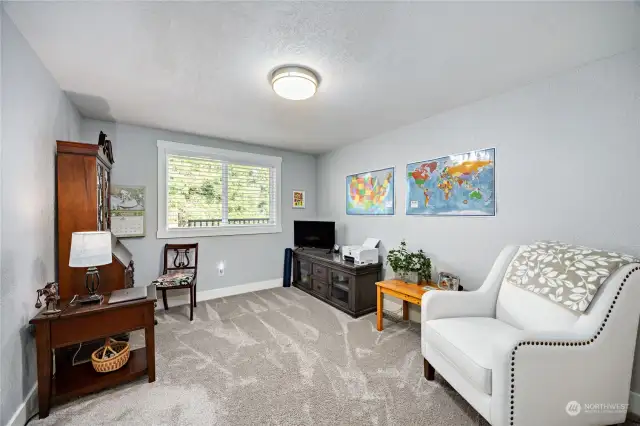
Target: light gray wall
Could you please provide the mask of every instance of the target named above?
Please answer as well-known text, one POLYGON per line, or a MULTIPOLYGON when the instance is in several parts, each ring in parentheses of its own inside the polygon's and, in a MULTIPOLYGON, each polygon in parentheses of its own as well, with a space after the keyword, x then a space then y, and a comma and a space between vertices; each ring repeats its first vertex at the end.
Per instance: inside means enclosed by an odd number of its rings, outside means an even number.
MULTIPOLYGON (((638 196, 638 162, 640 158, 640 50, 590 64, 507 93, 471 104, 322 156, 318 163, 318 204, 320 217, 333 218, 341 223, 340 243, 358 243, 368 236, 382 238, 385 253, 405 238, 411 249, 423 248, 432 258, 436 270, 450 271, 461 276, 462 284, 469 289, 478 289, 500 250, 506 244, 525 243, 538 239, 555 239, 640 255, 640 200, 638 196), (405 216, 404 208, 406 164, 485 147, 496 147, 496 179, 497 217, 490 218, 405 216), (390 166, 396 166, 396 215, 392 217, 346 216, 345 211, 345 175, 390 166)), ((636 374, 633 389, 640 390, 640 375, 636 374)))
POLYGON ((115 162, 113 170, 112 183, 146 186, 147 198, 146 221, 146 237, 122 239, 134 256, 136 285, 145 285, 158 276, 162 266, 162 251, 165 243, 183 243, 192 241, 200 243, 198 291, 202 291, 278 278, 282 277, 284 249, 293 245, 293 220, 314 218, 316 213, 316 160, 313 156, 223 140, 136 126, 91 120, 83 120, 81 128, 81 141, 96 143, 100 129, 104 131, 113 142, 115 162), (157 226, 157 140, 163 140, 216 147, 226 149, 278 156, 282 157, 282 224, 283 232, 274 234, 223 236, 177 239, 160 239, 156 238, 157 226), (306 209, 291 209, 292 189, 306 190, 306 209), (217 276, 216 265, 220 260, 225 260, 226 269, 224 277, 217 276))
POLYGON ((637 162, 640 156, 640 50, 594 63, 511 92, 474 103, 374 138, 323 155, 318 161, 318 203, 320 216, 333 218, 341 223, 343 231, 339 237, 342 243, 358 243, 368 236, 381 238, 385 249, 392 248, 405 238, 412 249, 422 248, 431 255, 437 269, 453 272, 461 276, 463 284, 470 289, 478 288, 500 249, 507 244, 550 238, 640 254, 640 229, 637 222, 640 205, 634 183, 638 181, 637 162), (406 163, 487 147, 496 147, 496 179, 497 217, 491 218, 405 216, 404 209, 406 163), (396 215, 391 217, 346 216, 345 211, 345 175, 391 166, 396 166, 396 215))
POLYGON ((0 182, 2 192, 0 215, 1 264, 0 313, 1 340, 0 383, 0 424, 6 424, 36 382, 36 362, 34 341, 27 329, 29 319, 38 311, 34 308, 36 289, 55 279, 54 252, 55 162, 55 139, 72 140, 79 138, 80 117, 3 9, 1 35, 2 74, 1 78, 2 110, 2 140, 0 182))

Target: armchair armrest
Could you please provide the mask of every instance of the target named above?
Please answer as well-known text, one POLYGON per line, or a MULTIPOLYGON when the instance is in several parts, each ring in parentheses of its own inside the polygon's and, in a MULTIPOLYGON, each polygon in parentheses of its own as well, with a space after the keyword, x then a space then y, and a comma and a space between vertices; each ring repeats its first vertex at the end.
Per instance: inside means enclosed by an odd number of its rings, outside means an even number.
MULTIPOLYGON (((494 343, 493 352, 491 413, 492 425, 561 424, 565 425, 610 424, 611 418, 599 420, 598 413, 574 417, 567 412, 569 403, 574 401, 584 404, 627 404, 628 390, 622 393, 602 385, 610 375, 618 375, 616 366, 615 349, 606 350, 607 344, 601 339, 594 343, 592 332, 564 331, 523 331, 510 338, 494 343)), ((620 414, 620 422, 625 421, 626 407, 620 414)))
POLYGON ((421 321, 458 317, 495 317, 496 303, 501 284, 507 267, 518 250, 518 246, 507 246, 502 250, 481 287, 477 291, 464 292, 430 291, 424 294, 422 298, 421 321))
POLYGON ((561 330, 557 331, 551 330, 520 330, 520 332, 511 336, 511 338, 498 341, 493 344, 493 358, 496 362, 496 367, 503 365, 506 366, 511 362, 511 356, 523 346, 572 347, 574 343, 582 342, 593 337, 587 333, 580 333, 570 330, 561 330))
POLYGON ((630 264, 621 268, 608 278, 608 282, 596 295, 587 313, 580 316, 572 327, 561 331, 522 331, 493 344, 491 412, 491 424, 496 425, 562 424, 567 426, 584 425, 617 424, 625 421, 638 327, 638 301, 640 297, 640 274, 634 272, 640 270, 639 264, 630 264), (567 411, 571 411, 570 402, 575 409, 570 416, 567 411), (594 405, 606 408, 589 410, 594 405))
POLYGON ((495 311, 495 299, 490 297, 485 293, 478 291, 469 292, 439 291, 436 290, 425 293, 422 298, 421 320, 425 321, 445 318, 466 317, 492 317, 495 311))

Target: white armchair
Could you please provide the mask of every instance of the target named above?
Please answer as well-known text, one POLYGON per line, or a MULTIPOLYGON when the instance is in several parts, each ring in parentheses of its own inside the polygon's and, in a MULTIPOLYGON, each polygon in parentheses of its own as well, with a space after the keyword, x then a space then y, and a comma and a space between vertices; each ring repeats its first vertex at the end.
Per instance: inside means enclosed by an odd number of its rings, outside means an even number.
POLYGON ((625 422, 640 310, 640 264, 634 263, 622 267, 609 277, 598 291, 586 312, 580 315, 530 292, 503 282, 506 269, 518 250, 517 245, 504 248, 480 289, 470 292, 427 292, 422 298, 422 348, 426 380, 434 380, 434 369, 493 426, 558 425, 609 425, 625 422))

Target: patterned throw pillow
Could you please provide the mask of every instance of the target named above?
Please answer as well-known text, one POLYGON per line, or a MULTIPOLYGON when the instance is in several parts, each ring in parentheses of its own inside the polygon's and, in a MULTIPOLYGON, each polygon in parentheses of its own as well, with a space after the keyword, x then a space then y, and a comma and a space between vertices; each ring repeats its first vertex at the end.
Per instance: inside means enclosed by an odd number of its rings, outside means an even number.
POLYGON ((526 246, 522 246, 510 264, 505 275, 506 282, 527 290, 546 298, 568 309, 581 313, 585 312, 600 287, 612 273, 624 265, 640 261, 632 256, 553 241, 542 241, 526 246))

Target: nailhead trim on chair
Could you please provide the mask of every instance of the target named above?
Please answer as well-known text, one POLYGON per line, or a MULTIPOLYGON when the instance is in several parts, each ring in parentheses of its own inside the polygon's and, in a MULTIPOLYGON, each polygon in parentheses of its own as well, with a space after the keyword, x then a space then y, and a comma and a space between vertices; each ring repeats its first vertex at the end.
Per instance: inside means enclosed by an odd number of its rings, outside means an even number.
POLYGON ((562 346, 585 346, 594 342, 603 330, 625 283, 633 272, 640 270, 640 267, 635 267, 626 275, 621 284, 603 321, 596 334, 590 339, 584 341, 574 342, 561 342, 555 341, 549 342, 529 341, 519 342, 517 346, 513 349, 511 357, 511 378, 510 401, 510 426, 514 425, 515 383, 515 357, 518 347, 527 345, 562 346))

